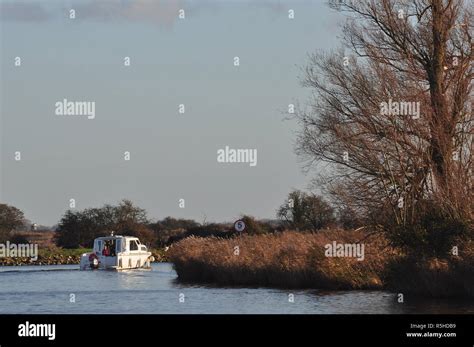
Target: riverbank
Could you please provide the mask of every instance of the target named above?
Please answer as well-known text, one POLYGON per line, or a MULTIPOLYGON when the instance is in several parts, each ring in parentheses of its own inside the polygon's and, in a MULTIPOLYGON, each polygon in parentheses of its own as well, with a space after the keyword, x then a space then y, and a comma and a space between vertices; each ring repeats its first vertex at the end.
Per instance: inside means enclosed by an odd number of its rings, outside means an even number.
POLYGON ((352 231, 329 230, 314 234, 287 231, 282 233, 261 235, 245 235, 230 239, 206 238, 188 238, 174 245, 169 252, 169 257, 181 281, 233 286, 258 286, 284 288, 309 288, 331 290, 381 289, 432 297, 474 297, 474 252, 465 250, 464 255, 442 260, 436 259, 415 260, 407 258, 404 254, 390 246, 387 240, 381 235, 352 231), (345 254, 328 253, 328 245, 336 244, 349 245, 364 244, 364 255, 363 259, 345 254))
MULTIPOLYGON (((36 265, 57 265, 80 264, 80 258, 82 254, 91 252, 91 249, 84 248, 72 249, 66 249, 55 247, 38 249, 38 256, 36 260, 25 257, 0 257, 0 266, 13 266, 36 265)), ((155 262, 167 262, 166 252, 162 249, 151 249, 152 254, 155 259, 155 262)))

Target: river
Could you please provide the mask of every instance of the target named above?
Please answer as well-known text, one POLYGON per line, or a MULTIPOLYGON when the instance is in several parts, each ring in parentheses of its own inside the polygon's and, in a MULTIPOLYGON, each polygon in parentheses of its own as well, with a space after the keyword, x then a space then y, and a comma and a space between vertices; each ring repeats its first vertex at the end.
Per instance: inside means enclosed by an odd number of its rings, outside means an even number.
POLYGON ((333 291, 303 290, 282 290, 267 288, 229 288, 210 286, 186 285, 180 284, 171 263, 154 263, 151 270, 138 270, 123 272, 99 271, 79 271, 77 265, 0 267, 0 314, 87 314, 91 313, 120 314, 128 313, 147 314, 225 314, 232 313, 255 314, 361 314, 438 313, 474 313, 474 302, 451 300, 407 300, 402 305, 396 301, 396 294, 382 291, 333 291), (291 293, 295 299, 290 303, 291 293))

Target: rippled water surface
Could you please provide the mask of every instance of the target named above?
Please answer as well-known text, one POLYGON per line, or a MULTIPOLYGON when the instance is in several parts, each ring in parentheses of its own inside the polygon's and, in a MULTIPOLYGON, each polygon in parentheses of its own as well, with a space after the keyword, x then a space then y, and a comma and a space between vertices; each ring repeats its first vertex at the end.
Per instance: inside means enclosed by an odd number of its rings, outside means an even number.
POLYGON ((397 303, 395 294, 381 291, 354 291, 332 292, 313 290, 281 290, 265 288, 229 288, 183 285, 177 282, 176 275, 171 264, 165 263, 153 264, 152 270, 137 270, 125 272, 97 271, 79 271, 76 265, 0 267, 0 313, 167 313, 191 314, 204 313, 247 313, 251 314, 270 313, 320 314, 389 313, 474 313, 474 302, 450 300, 408 300, 403 304, 397 303), (289 302, 289 294, 294 294, 294 302, 289 302), (72 293, 75 297, 75 302, 71 302, 72 293))

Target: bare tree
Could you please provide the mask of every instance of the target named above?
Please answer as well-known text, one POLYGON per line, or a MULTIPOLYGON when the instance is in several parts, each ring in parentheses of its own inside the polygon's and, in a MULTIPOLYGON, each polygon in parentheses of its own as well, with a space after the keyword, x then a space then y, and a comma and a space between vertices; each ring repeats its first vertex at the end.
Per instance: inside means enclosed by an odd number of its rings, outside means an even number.
POLYGON ((435 201, 448 217, 473 219, 473 129, 474 121, 472 113, 472 2, 459 0, 337 0, 329 2, 332 7, 347 14, 348 18, 343 28, 343 47, 337 52, 312 54, 305 70, 303 85, 314 90, 310 106, 299 110, 296 116, 302 126, 298 141, 297 151, 310 165, 320 160, 334 164, 334 169, 327 181, 328 187, 342 201, 366 212, 375 211, 387 215, 398 225, 406 225, 414 222, 419 215, 420 205, 427 201, 435 201))

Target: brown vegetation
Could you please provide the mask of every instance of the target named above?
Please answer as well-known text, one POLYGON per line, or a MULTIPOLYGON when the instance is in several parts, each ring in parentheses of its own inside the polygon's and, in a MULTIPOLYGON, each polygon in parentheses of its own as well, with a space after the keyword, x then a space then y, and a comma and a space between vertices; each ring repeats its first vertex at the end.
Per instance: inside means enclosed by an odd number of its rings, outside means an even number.
POLYGON ((371 235, 358 231, 322 231, 316 234, 287 231, 275 234, 251 235, 243 235, 230 239, 190 237, 172 246, 169 252, 169 258, 173 262, 180 280, 216 283, 224 285, 269 286, 295 288, 345 289, 377 289, 383 287, 383 279, 381 275, 389 259, 393 259, 398 256, 388 245, 385 239, 379 235, 371 235), (325 256, 325 245, 334 241, 348 243, 365 242, 365 261, 359 261, 354 258, 330 258, 325 256))
POLYGON ((390 246, 388 241, 379 234, 370 234, 360 231, 325 230, 316 234, 287 231, 275 234, 255 235, 244 235, 229 239, 190 237, 172 246, 168 255, 178 274, 179 280, 186 282, 208 283, 219 285, 252 286, 267 286, 285 288, 308 288, 338 290, 359 289, 382 289, 435 297, 474 297, 474 245, 470 243, 459 248, 459 255, 445 258, 414 258, 390 246), (359 261, 355 258, 325 256, 325 245, 334 242, 342 243, 365 243, 365 260, 359 261))

